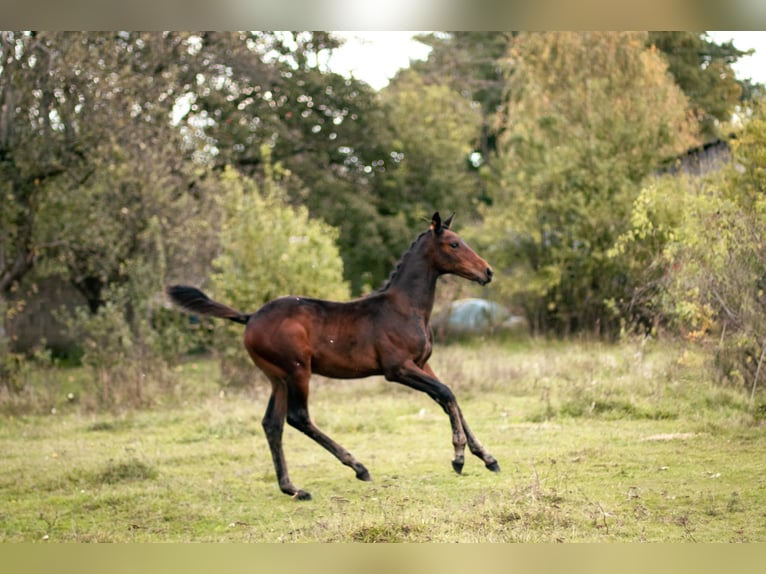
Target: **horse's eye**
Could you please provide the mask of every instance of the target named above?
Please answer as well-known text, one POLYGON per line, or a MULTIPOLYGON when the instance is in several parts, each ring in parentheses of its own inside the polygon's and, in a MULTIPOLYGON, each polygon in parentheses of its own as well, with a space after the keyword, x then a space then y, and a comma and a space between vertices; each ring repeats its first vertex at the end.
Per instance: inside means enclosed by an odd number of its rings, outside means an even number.
POLYGON ((451 244, 450 242, 450 247, 454 249, 458 248, 459 247, 459 243, 457 242, 452 242, 451 244))

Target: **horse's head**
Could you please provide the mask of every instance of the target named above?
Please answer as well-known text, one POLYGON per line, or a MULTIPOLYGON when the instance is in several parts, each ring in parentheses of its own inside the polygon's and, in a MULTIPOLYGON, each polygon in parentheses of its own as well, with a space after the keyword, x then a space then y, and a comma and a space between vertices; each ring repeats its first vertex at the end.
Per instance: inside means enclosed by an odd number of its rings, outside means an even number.
POLYGON ((492 280, 493 271, 489 264, 474 251, 467 244, 461 237, 450 229, 454 213, 443 223, 437 211, 433 216, 430 228, 433 238, 432 260, 435 267, 440 273, 446 274, 450 273, 484 285, 488 284, 492 280))

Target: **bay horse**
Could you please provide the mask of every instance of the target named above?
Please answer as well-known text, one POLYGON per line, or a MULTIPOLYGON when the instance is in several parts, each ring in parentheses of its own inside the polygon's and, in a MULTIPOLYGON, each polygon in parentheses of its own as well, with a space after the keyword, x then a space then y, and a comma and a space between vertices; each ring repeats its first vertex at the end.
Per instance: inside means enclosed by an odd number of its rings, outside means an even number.
POLYGON ((271 382, 272 391, 262 423, 271 452, 279 486, 282 492, 300 500, 310 500, 310 494, 294 485, 289 476, 282 445, 284 421, 314 440, 355 471, 357 479, 371 481, 369 471, 348 451, 315 426, 310 417, 308 408, 309 382, 312 373, 338 379, 354 379, 378 375, 425 393, 440 405, 450 419, 454 449, 453 468, 457 473, 463 472, 465 444, 492 471, 500 471, 498 462, 479 442, 468 426, 452 391, 438 379, 429 365, 433 340, 430 322, 438 276, 452 273, 485 286, 492 280, 493 271, 489 264, 470 248, 450 227, 454 214, 442 222, 438 212, 433 215, 429 228, 418 236, 401 258, 388 280, 379 290, 348 302, 337 302, 294 296, 285 296, 270 301, 254 313, 245 314, 211 299, 194 287, 178 285, 168 287, 167 293, 176 304, 189 312, 228 319, 245 325, 244 344, 252 360, 271 382))

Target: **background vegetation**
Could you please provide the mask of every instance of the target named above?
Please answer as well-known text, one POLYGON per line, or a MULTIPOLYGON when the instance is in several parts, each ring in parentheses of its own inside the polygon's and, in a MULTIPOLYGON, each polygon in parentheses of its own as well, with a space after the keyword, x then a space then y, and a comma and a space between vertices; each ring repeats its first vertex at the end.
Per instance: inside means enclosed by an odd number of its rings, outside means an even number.
MULTIPOLYGON (((0 32, 0 407, 10 467, 21 473, 12 507, 2 508, 5 540, 35 539, 45 531, 69 539, 219 539, 240 539, 463 540, 486 517, 485 540, 659 539, 671 523, 685 539, 762 539, 763 531, 748 528, 761 493, 748 441, 760 439, 766 370, 765 115, 762 86, 735 77, 730 66, 744 54, 731 44, 713 44, 705 33, 536 33, 460 32, 423 35, 432 52, 379 90, 332 72, 323 64, 340 41, 329 32, 81 32, 0 32), (192 319, 169 307, 162 291, 167 283, 190 283, 248 312, 276 295, 296 293, 344 300, 378 287, 434 210, 457 212, 458 229, 494 266, 498 279, 481 292, 447 279, 440 287, 442 302, 466 293, 490 297, 522 316, 540 342, 528 363, 511 341, 487 343, 493 356, 477 360, 470 346, 457 346, 444 368, 488 444, 501 444, 503 460, 532 460, 492 495, 491 477, 477 476, 470 499, 443 505, 449 474, 433 474, 401 444, 383 468, 376 509, 353 507, 354 487, 322 509, 288 517, 296 527, 271 533, 251 525, 276 518, 233 510, 273 490, 269 461, 253 480, 229 482, 248 466, 260 415, 228 398, 260 400, 235 328, 192 319), (658 445, 686 458, 692 469, 687 495, 647 486, 666 472, 619 468, 635 479, 607 500, 578 488, 604 466, 651 458, 658 445), (226 467, 207 482, 223 488, 213 509, 187 499, 182 516, 156 506, 159 475, 183 491, 201 470, 184 462, 190 444, 209 449, 211 466, 226 467), (406 510, 417 485, 390 496, 404 473, 428 476, 443 515, 406 510), (722 440, 743 448, 730 449, 728 467, 744 469, 719 491, 702 485, 722 440), (85 515, 133 507, 139 499, 153 516, 123 518, 132 526, 111 530, 98 518, 85 527, 85 515), (133 443, 153 426, 166 429, 173 445, 148 451, 133 443), (734 530, 704 530, 705 516, 744 519, 734 530), (531 434, 528 446, 514 452, 506 421, 531 434), (723 150, 705 169, 689 169, 689 159, 709 150, 723 150), (661 368, 633 361, 658 339, 667 349, 652 351, 661 368), (62 522, 61 499, 71 504, 79 491, 92 496, 62 522), (47 454, 29 467, 25 444, 36 439, 47 454), (231 510, 233 528, 215 522, 219 507, 231 510), (623 451, 597 440, 604 433, 621 437, 623 451), (438 525, 467 511, 474 513, 452 529, 438 525), (51 475, 47 470, 64 451, 70 462, 51 475), (371 513, 364 524, 342 522, 358 511, 371 513), (54 428, 59 441, 72 440, 77 454, 51 442, 54 428), (85 457, 85 445, 100 441, 104 447, 85 457), (533 433, 556 446, 541 452, 533 433), (561 367, 554 375, 540 367, 551 360, 561 367), (214 456, 222 436, 231 452, 214 456), (563 425, 567 432, 551 435, 551 424, 563 425), (672 434, 670 442, 644 438, 672 434), (48 493, 30 499, 27 489, 48 493)), ((328 390, 325 426, 348 442, 370 446, 404 417, 402 437, 425 430, 409 413, 410 401, 380 382, 352 387, 319 383, 328 390), (353 414, 333 411, 353 391, 353 414)), ((307 468, 320 452, 307 449, 307 468)))

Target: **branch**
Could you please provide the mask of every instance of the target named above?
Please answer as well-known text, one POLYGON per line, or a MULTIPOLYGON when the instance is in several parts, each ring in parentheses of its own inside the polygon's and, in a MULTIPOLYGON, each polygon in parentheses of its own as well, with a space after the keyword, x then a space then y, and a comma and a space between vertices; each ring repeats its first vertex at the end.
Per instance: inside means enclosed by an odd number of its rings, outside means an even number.
POLYGON ((0 294, 6 295, 10 293, 12 287, 32 266, 34 258, 31 252, 26 253, 20 253, 16 258, 12 266, 0 275, 0 294))
POLYGON ((727 305, 723 299, 718 292, 713 288, 711 291, 720 304, 724 312, 734 321, 738 323, 739 322, 739 318, 738 314, 732 311, 727 305))

